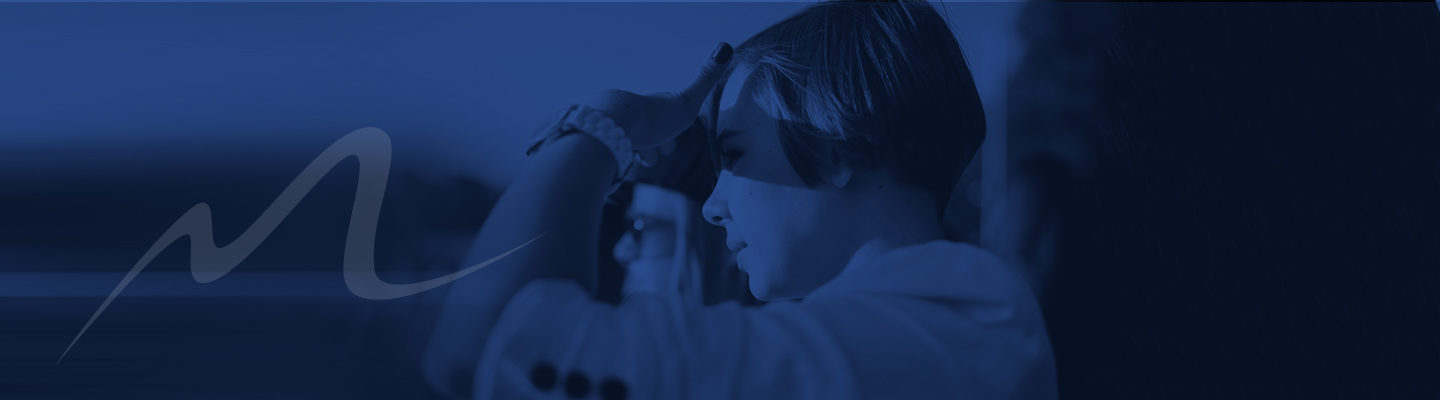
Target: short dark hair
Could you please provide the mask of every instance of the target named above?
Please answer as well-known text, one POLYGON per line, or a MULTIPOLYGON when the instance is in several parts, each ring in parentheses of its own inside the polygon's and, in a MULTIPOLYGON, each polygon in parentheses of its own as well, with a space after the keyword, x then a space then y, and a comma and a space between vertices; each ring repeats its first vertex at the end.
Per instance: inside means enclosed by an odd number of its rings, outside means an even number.
POLYGON ((807 185, 818 185, 840 159, 862 168, 880 168, 893 174, 899 180, 934 192, 938 212, 942 214, 956 183, 985 137, 985 120, 980 98, 962 50, 946 19, 931 4, 919 0, 881 3, 829 1, 813 4, 751 37, 736 48, 735 58, 710 98, 709 119, 712 130, 718 118, 719 99, 726 81, 737 65, 753 65, 758 84, 754 101, 780 118, 779 133, 787 160, 807 185))

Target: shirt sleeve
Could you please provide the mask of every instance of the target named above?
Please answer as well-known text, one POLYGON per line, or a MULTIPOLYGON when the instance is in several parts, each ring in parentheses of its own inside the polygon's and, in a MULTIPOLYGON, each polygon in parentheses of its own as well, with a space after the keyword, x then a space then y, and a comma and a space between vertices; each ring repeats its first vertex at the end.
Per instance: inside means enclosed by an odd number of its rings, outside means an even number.
POLYGON ((761 308, 743 308, 733 301, 694 310, 656 296, 634 295, 618 306, 595 301, 574 282, 541 280, 531 283, 513 297, 492 334, 476 374, 476 399, 558 399, 569 398, 632 399, 843 399, 856 398, 851 370, 837 343, 819 322, 801 310, 798 303, 771 304, 761 308))
POLYGON ((477 372, 476 399, 769 399, 950 398, 985 399, 1053 398, 1053 387, 1039 387, 1044 396, 1033 397, 1022 394, 1041 383, 1053 385, 1053 356, 1038 315, 992 299, 949 299, 942 301, 910 296, 869 295, 841 296, 744 308, 733 302, 695 309, 658 297, 636 294, 617 306, 595 301, 579 285, 568 281, 536 281, 514 296, 497 324, 477 372))

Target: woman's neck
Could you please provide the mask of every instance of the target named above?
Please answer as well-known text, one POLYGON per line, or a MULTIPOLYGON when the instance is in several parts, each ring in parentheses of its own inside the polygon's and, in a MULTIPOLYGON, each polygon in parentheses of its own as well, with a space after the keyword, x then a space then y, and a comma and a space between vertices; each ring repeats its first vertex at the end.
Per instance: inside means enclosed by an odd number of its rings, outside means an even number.
POLYGON ((846 266, 847 270, 854 266, 863 264, 882 254, 901 248, 945 238, 933 196, 921 190, 900 185, 886 185, 888 190, 881 190, 858 205, 867 212, 858 213, 867 217, 856 220, 862 224, 858 230, 863 233, 854 254, 846 266))

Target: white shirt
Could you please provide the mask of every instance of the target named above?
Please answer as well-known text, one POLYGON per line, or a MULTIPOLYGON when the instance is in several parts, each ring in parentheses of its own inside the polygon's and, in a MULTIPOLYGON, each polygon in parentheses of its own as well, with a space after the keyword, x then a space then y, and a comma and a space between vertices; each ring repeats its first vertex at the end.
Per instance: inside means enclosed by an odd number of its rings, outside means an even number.
POLYGON ((935 241, 887 252, 866 263, 849 268, 802 300, 742 308, 732 302, 710 307, 689 307, 654 296, 633 296, 617 307, 595 301, 578 284, 566 281, 537 281, 520 290, 503 312, 480 363, 475 386, 476 399, 567 398, 567 389, 588 398, 607 399, 623 389, 626 399, 1051 399, 1057 398, 1053 354, 1035 297, 1021 275, 985 250, 963 243, 935 241))

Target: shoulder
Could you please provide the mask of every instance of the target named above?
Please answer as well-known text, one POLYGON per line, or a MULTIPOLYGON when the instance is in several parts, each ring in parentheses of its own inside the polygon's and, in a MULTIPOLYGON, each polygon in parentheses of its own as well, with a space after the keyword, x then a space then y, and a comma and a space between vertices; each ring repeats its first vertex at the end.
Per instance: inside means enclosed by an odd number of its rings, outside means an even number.
POLYGON ((658 296, 634 295, 618 306, 592 300, 587 292, 572 282, 536 281, 525 287, 510 302, 493 331, 477 371, 475 386, 476 398, 597 398, 604 399, 745 398, 749 397, 851 399, 855 393, 853 371, 833 333, 808 307, 793 302, 743 308, 733 301, 710 307, 686 307, 658 296))
POLYGON ((866 394, 903 393, 905 397, 929 397, 944 393, 962 393, 968 398, 1006 398, 1022 389, 1035 390, 1035 398, 1054 398, 1054 378, 1053 353, 1039 305, 1021 273, 1002 262, 994 253, 969 244, 937 241, 895 250, 846 272, 804 300, 835 334, 845 354, 868 365, 858 375, 866 394))
POLYGON ((1034 295, 1019 271, 1001 261, 993 252, 965 243, 938 240, 894 250, 881 255, 870 261, 848 269, 812 294, 809 298, 820 298, 873 295, 920 297, 935 299, 984 299, 1007 302, 1033 302, 1034 295))

